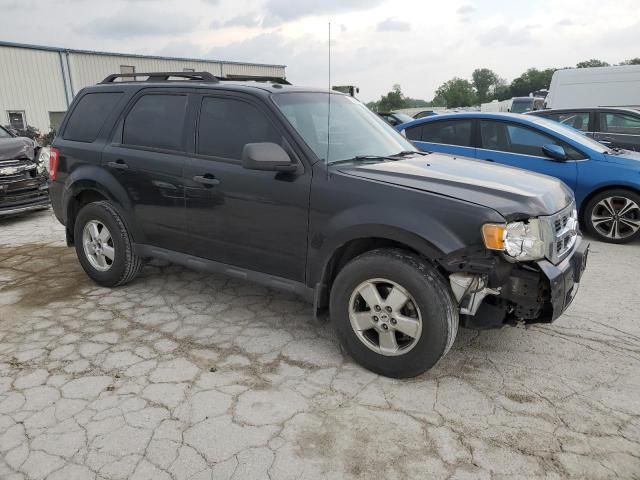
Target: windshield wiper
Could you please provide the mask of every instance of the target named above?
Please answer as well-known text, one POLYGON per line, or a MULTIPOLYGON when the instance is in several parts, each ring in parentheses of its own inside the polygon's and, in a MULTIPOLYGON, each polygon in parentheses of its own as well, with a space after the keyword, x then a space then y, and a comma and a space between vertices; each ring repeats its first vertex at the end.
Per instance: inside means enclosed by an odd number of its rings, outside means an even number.
POLYGON ((365 155, 359 155, 348 159, 338 160, 330 162, 330 165, 333 165, 353 162, 357 161, 376 160, 383 160, 396 161, 399 159, 389 156, 365 155))
POLYGON ((419 155, 424 156, 430 154, 427 152, 419 151, 415 151, 405 150, 393 155, 394 157, 399 156, 419 155))

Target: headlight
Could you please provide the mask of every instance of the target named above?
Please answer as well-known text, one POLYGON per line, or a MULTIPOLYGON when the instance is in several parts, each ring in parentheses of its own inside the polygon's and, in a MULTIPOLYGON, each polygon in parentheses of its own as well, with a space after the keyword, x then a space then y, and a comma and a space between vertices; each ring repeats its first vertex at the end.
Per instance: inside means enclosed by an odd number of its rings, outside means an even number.
POLYGON ((36 161, 37 165, 37 172, 42 175, 47 174, 49 169, 50 151, 50 147, 42 147, 39 152, 38 157, 36 161))
POLYGON ((539 219, 531 219, 526 222, 514 222, 506 224, 485 224, 482 229, 483 239, 487 249, 503 251, 509 256, 518 261, 528 261, 542 259, 545 255, 545 244, 543 240, 539 219))

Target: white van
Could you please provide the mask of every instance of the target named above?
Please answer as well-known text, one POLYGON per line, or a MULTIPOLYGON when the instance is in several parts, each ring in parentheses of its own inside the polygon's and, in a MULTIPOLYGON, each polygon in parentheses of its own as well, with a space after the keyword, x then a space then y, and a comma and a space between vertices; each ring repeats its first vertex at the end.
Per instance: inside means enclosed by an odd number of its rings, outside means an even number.
POLYGON ((626 66, 601 67, 557 70, 553 75, 548 95, 544 107, 558 109, 596 107, 623 107, 640 108, 640 65, 630 65, 626 66))

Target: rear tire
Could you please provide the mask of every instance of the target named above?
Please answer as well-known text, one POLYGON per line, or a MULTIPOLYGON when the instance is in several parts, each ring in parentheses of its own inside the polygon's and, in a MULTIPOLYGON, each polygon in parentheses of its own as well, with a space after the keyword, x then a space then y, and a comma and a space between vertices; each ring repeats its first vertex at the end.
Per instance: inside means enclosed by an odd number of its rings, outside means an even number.
POLYGON ((74 228, 75 247, 78 258, 87 275, 100 285, 106 287, 113 287, 125 284, 133 280, 142 268, 142 259, 134 253, 131 237, 121 217, 112 205, 106 201, 101 201, 85 205, 77 215, 74 228))
POLYGON ((456 337, 459 321, 457 308, 448 284, 435 268, 418 256, 402 250, 392 249, 380 249, 362 254, 351 261, 339 272, 332 286, 330 302, 331 317, 342 345, 355 361, 371 371, 388 377, 403 378, 416 376, 433 367, 450 349, 456 337))
POLYGON ((587 232, 598 240, 609 243, 624 244, 640 238, 640 195, 632 191, 623 189, 614 189, 602 192, 594 196, 586 205, 583 215, 583 222, 587 232))

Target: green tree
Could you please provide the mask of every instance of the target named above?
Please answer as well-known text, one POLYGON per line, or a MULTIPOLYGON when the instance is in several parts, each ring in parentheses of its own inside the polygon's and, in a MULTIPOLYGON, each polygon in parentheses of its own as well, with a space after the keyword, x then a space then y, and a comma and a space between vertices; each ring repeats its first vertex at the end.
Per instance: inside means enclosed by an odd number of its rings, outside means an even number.
POLYGON ((387 95, 381 97, 378 103, 379 111, 390 111, 401 108, 404 108, 404 97, 402 93, 401 88, 399 84, 394 84, 391 91, 387 93, 387 95))
POLYGON ((410 98, 411 97, 405 97, 401 90, 401 86, 398 84, 394 84, 391 91, 385 95, 381 96, 380 100, 367 103, 367 107, 376 112, 387 112, 399 109, 405 108, 422 107, 429 106, 429 102, 423 100, 410 98))
POLYGON ((636 58, 629 59, 624 61, 619 64, 621 65, 640 65, 640 57, 636 57, 636 58))
POLYGON ((484 68, 480 68, 473 71, 472 76, 472 82, 476 91, 478 104, 488 101, 491 95, 495 90, 496 84, 498 83, 499 79, 498 75, 490 69, 484 68))
POLYGON ((512 97, 527 96, 532 92, 542 89, 549 89, 551 78, 555 70, 554 68, 550 68, 543 70, 539 70, 535 68, 531 68, 511 82, 510 89, 510 93, 512 97))
POLYGON ((576 63, 576 68, 581 68, 600 67, 604 67, 611 66, 607 62, 597 59, 592 59, 580 62, 576 63))
POLYGON ((467 80, 455 77, 444 83, 436 90, 436 94, 434 98, 433 104, 440 103, 444 103, 447 108, 453 108, 473 105, 476 101, 476 93, 471 83, 467 80))

